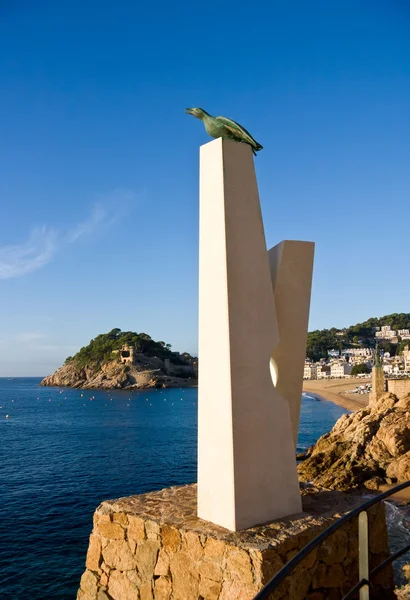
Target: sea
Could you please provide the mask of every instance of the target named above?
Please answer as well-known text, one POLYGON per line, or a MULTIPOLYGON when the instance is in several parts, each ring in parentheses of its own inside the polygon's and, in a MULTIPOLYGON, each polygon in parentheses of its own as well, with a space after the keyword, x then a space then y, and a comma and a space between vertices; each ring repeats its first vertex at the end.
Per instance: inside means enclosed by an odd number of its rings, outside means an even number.
MULTIPOLYGON (((40 387, 40 378, 0 378, 0 596, 2 600, 74 600, 84 566, 94 510, 102 501, 196 481, 197 407, 197 388, 135 391, 80 390, 40 387)), ((304 450, 330 429, 346 409, 304 393, 302 403, 298 451, 304 450)), ((390 518, 395 527, 393 545, 404 544, 402 538, 408 531, 405 518, 399 509, 393 508, 395 512, 390 518)))

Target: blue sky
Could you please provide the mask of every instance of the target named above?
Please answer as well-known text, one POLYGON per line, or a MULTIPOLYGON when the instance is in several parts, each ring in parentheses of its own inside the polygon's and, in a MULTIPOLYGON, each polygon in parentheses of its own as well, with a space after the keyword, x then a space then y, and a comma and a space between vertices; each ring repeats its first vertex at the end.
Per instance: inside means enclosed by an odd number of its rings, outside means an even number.
POLYGON ((184 114, 185 106, 201 106, 213 114, 222 114, 241 122, 265 148, 255 159, 268 247, 284 239, 315 240, 316 250, 310 328, 340 327, 393 312, 409 312, 410 70, 410 8, 406 0, 311 0, 273 0, 250 3, 209 1, 205 3, 72 0, 0 3, 0 104, 1 126, 0 165, 0 375, 47 375, 93 336, 115 327, 147 333, 172 344, 175 350, 197 352, 198 172, 198 147, 209 140, 200 122, 184 114))

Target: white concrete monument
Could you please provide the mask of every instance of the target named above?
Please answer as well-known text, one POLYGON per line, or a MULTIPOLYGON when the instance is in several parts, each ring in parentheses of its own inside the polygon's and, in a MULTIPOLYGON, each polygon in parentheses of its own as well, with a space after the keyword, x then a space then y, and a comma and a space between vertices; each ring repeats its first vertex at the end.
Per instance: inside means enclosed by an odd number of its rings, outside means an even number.
POLYGON ((296 449, 299 424, 304 365, 306 356, 306 348, 313 266, 314 246, 312 242, 285 240, 273 247, 268 253, 276 315, 279 332, 279 340, 273 350, 271 363, 274 374, 273 378, 276 388, 280 395, 288 401, 289 405, 295 449, 296 449), (278 372, 282 375, 277 378, 278 372))
POLYGON ((309 307, 313 252, 313 244, 302 242, 284 242, 267 253, 252 154, 250 146, 227 140, 218 139, 200 147, 200 255, 199 278, 199 413, 198 436, 198 516, 234 531, 302 511, 295 457, 295 440, 299 418, 301 387, 309 307), (295 351, 297 355, 297 367, 290 366, 295 351))

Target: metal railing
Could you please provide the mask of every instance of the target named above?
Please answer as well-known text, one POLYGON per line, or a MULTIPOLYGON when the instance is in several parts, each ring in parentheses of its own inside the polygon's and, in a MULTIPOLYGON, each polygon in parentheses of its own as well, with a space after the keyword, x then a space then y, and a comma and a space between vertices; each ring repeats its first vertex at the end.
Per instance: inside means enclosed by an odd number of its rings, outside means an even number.
POLYGON ((359 592, 360 600, 369 600, 371 578, 395 560, 410 550, 410 544, 386 559, 369 573, 368 527, 368 519, 367 510, 392 495, 410 486, 410 480, 392 488, 368 500, 339 519, 318 535, 281 568, 278 572, 259 592, 253 600, 267 600, 270 594, 275 591, 278 587, 293 570, 301 562, 318 546, 342 526, 358 517, 359 582, 343 597, 343 600, 351 600, 359 592))

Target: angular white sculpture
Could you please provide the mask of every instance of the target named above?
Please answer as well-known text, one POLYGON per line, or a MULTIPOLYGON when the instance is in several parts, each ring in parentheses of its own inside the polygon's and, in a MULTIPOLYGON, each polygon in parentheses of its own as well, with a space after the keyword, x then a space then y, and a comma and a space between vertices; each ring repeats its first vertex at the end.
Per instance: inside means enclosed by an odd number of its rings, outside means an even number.
POLYGON ((280 395, 288 401, 290 411, 295 449, 296 449, 300 416, 304 364, 306 355, 306 348, 314 254, 314 242, 284 240, 268 251, 276 316, 279 332, 279 341, 273 350, 272 357, 272 365, 276 372, 275 376, 276 380, 275 385, 280 395))
MULTIPOLYGON (((198 450, 198 516, 233 531, 302 511, 296 467, 294 439, 288 402, 273 385, 269 365, 279 338, 272 284, 252 155, 250 147, 226 140, 218 139, 201 147, 200 166, 200 255, 199 278, 199 397, 198 450)), ((278 382, 283 374, 278 373, 278 382)))

